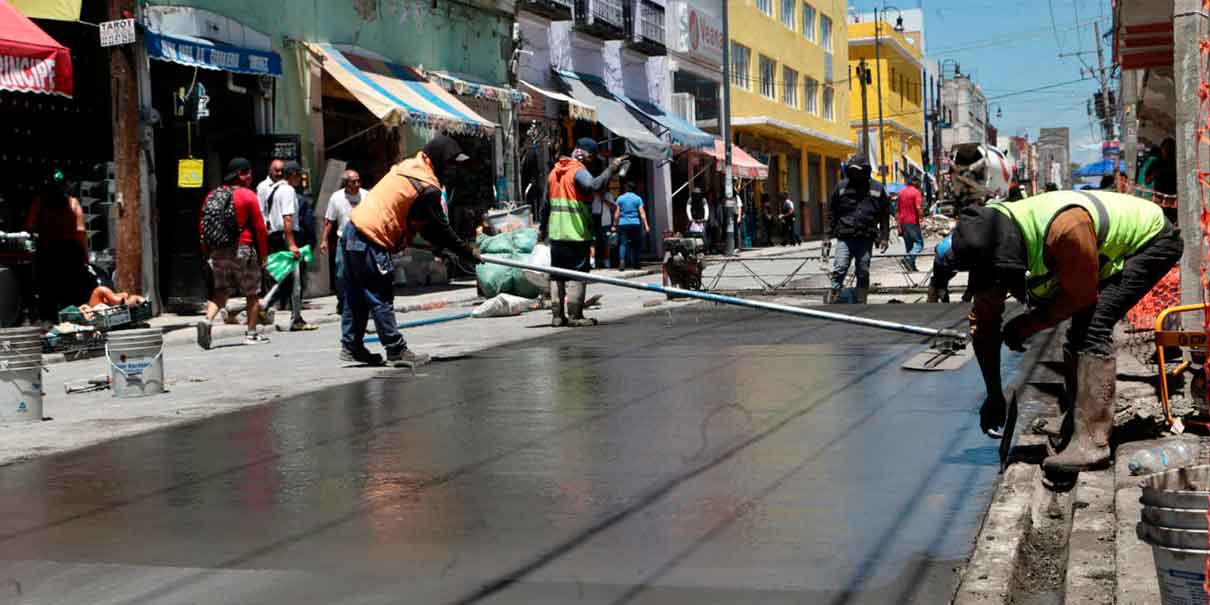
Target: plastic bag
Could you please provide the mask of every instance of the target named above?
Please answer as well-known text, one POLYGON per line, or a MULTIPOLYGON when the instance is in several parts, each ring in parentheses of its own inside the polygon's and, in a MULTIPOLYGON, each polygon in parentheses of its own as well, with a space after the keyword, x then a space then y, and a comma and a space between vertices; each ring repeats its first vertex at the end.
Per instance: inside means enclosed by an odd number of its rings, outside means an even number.
MULTIPOLYGON (((551 252, 549 246, 545 244, 538 244, 534 248, 528 262, 534 265, 547 267, 551 266, 551 252)), ((550 275, 547 273, 536 271, 522 270, 524 276, 530 283, 539 288, 544 292, 549 291, 550 275)))
POLYGON ((515 316, 527 311, 534 303, 529 299, 507 294, 500 294, 483 303, 472 312, 472 316, 477 318, 515 316))
MULTIPOLYGON (((476 267, 476 274, 480 288, 485 296, 490 298, 505 293, 530 298, 537 298, 543 291, 524 277, 520 269, 484 263, 476 267)), ((482 236, 477 240, 481 253, 519 261, 530 261, 530 255, 537 243, 538 233, 536 229, 523 229, 517 231, 491 236, 482 236)))

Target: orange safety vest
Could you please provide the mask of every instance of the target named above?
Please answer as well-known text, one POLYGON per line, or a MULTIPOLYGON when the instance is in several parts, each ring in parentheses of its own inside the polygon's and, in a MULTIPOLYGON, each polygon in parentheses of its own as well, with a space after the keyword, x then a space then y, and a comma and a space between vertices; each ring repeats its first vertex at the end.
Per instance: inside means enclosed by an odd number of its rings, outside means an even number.
POLYGON ((582 163, 572 158, 561 158, 548 176, 548 188, 550 200, 550 217, 548 223, 548 235, 552 241, 565 241, 584 242, 593 240, 592 205, 593 194, 579 191, 575 184, 575 174, 584 167, 582 163))
POLYGON ((410 211, 425 184, 440 189, 441 185, 433 171, 430 161, 422 151, 415 156, 396 164, 366 195, 363 201, 352 210, 350 221, 361 234, 377 245, 392 252, 409 246, 415 235, 423 230, 425 222, 410 218, 410 211))

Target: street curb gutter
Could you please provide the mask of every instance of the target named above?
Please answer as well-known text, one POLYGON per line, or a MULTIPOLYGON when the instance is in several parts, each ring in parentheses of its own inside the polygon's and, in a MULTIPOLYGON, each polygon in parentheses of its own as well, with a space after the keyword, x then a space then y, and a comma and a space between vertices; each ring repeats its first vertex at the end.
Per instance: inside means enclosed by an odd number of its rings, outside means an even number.
MULTIPOLYGON (((1014 463, 1009 465, 1001 477, 979 533, 971 557, 962 572, 959 586, 952 601, 953 605, 985 605, 991 603, 1012 604, 1015 578, 1022 555, 1022 547, 1032 527, 1032 503, 1034 488, 1041 483, 1041 470, 1038 464, 1014 463)), ((1038 346, 1031 347, 1009 388, 1021 393, 1034 374, 1044 353, 1056 343, 1057 330, 1052 329, 1038 346)), ((1019 418, 1017 428, 1019 436, 1029 429, 1019 418)), ((1019 439, 1018 446, 1023 445, 1019 439)))

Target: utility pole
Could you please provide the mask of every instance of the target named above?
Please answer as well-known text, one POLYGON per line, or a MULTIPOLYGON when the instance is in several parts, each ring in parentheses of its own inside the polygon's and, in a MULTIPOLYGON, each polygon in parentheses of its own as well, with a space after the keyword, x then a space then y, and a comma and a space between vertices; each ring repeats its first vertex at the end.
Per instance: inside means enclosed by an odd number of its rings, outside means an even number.
POLYGON ((878 170, 884 184, 887 180, 886 169, 886 151, 883 127, 884 123, 883 105, 882 98, 880 49, 881 44, 880 31, 881 19, 884 12, 880 14, 879 10, 875 7, 875 69, 877 81, 876 91, 878 103, 878 129, 880 154, 878 160, 878 170))
MULTIPOLYGON (((143 250, 141 234, 140 199, 140 150, 139 93, 134 49, 132 45, 121 45, 110 48, 111 95, 114 120, 113 138, 115 193, 115 205, 118 212, 115 286, 117 290, 132 293, 143 293, 142 264, 143 250)), ((112 20, 134 17, 134 6, 131 0, 108 0, 108 17, 112 20)))
POLYGON ((733 183, 732 160, 731 110, 730 106, 731 66, 728 4, 726 0, 721 0, 723 39, 722 72, 722 109, 720 117, 721 133, 724 144, 724 198, 726 239, 725 252, 726 256, 732 256, 738 248, 736 217, 739 216, 740 204, 735 198, 733 183))
POLYGON ((1098 72, 1102 102, 1102 114, 1101 118, 1106 142, 1115 138, 1110 99, 1110 93, 1108 73, 1105 64, 1102 40, 1099 28, 1099 21, 1093 21, 1097 49, 1098 67, 1098 72))
POLYGON ((870 143, 869 138, 869 122, 867 104, 867 86, 870 82, 870 71, 866 63, 865 59, 861 59, 857 68, 857 77, 860 84, 861 90, 862 124, 862 151, 868 160, 870 143))

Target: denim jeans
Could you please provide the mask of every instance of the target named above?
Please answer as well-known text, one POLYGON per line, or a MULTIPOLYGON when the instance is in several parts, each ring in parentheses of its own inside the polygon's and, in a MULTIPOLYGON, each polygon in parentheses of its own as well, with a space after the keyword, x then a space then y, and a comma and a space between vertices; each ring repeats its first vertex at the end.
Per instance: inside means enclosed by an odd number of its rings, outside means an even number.
POLYGON ((344 305, 341 317, 342 345, 348 351, 358 351, 364 349, 364 338, 367 321, 372 316, 380 341, 389 355, 397 354, 407 348, 406 342, 397 325, 394 307, 394 269, 391 254, 368 240, 349 223, 340 241, 340 252, 344 259, 344 305))
POLYGON ((844 287, 844 282, 848 272, 850 262, 854 262, 857 281, 856 288, 868 288, 870 281, 870 271, 871 256, 874 242, 873 238, 857 238, 855 239, 839 239, 837 243, 831 276, 832 288, 838 290, 844 287))
POLYGON ((1113 337, 1114 327, 1169 271, 1182 258, 1183 246, 1180 231, 1169 225, 1140 250, 1126 259, 1122 271, 1100 283, 1096 304, 1072 316, 1066 337, 1065 350, 1071 353, 1089 353, 1111 356, 1114 352, 1113 337))
POLYGON ((338 303, 338 308, 343 311, 344 301, 344 267, 343 238, 337 238, 335 253, 333 258, 335 266, 335 286, 338 303))
MULTIPOLYGON (((915 255, 923 249, 923 238, 920 226, 917 224, 902 224, 905 254, 915 255)), ((914 271, 917 269, 915 256, 910 256, 905 259, 907 267, 914 271)))
MULTIPOLYGON (((275 304, 284 305, 288 303, 291 310, 291 327, 304 323, 301 312, 302 308, 302 275, 305 263, 300 259, 293 271, 281 280, 273 297, 266 305, 275 304)), ((289 249, 286 241, 283 232, 276 232, 269 235, 268 240, 269 254, 289 249)))
POLYGON ((618 229, 621 236, 621 252, 620 252, 622 268, 628 268, 637 269, 640 267, 639 263, 640 255, 642 248, 642 225, 620 225, 618 229))

